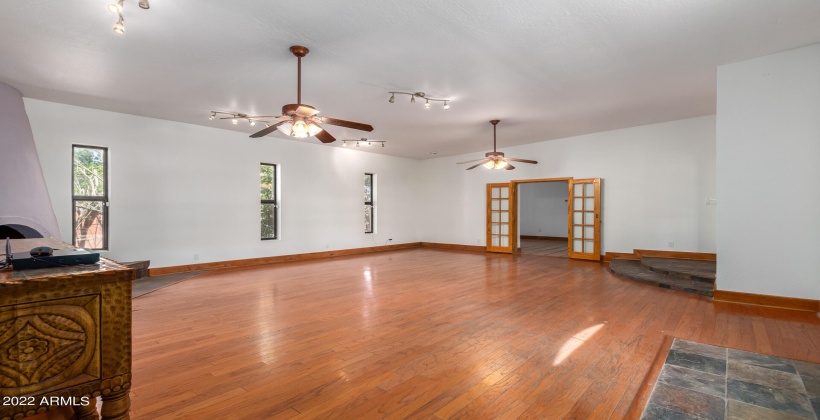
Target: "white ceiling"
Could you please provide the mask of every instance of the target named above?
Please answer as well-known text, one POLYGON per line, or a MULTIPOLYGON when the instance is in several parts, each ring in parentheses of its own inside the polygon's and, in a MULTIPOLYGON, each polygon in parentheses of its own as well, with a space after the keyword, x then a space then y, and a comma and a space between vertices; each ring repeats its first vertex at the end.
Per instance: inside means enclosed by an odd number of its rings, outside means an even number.
POLYGON ((373 152, 416 158, 488 151, 493 146, 490 119, 502 119, 498 129, 499 150, 508 146, 715 113, 716 66, 820 42, 820 1, 814 0, 448 0, 248 1, 182 0, 151 0, 151 10, 139 10, 136 0, 125 0, 125 36, 111 32, 115 19, 106 9, 106 0, 4 1, 0 7, 0 81, 16 87, 27 97, 251 133, 261 128, 208 120, 209 110, 278 114, 283 104, 296 103, 296 61, 287 47, 302 44, 312 51, 303 61, 303 101, 322 110, 321 115, 371 124, 376 128, 371 134, 332 126, 329 131, 339 139, 367 137, 387 141, 387 146, 373 152), (430 110, 402 95, 389 105, 389 90, 424 91, 430 96, 454 98, 446 112, 437 102, 430 110))

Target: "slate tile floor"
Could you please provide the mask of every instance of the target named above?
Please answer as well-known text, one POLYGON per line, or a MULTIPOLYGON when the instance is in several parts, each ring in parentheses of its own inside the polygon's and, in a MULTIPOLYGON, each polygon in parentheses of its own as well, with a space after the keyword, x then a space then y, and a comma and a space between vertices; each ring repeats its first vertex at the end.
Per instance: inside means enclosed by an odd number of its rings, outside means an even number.
POLYGON ((805 419, 820 420, 820 364, 804 362, 675 339, 642 415, 642 419, 805 419))

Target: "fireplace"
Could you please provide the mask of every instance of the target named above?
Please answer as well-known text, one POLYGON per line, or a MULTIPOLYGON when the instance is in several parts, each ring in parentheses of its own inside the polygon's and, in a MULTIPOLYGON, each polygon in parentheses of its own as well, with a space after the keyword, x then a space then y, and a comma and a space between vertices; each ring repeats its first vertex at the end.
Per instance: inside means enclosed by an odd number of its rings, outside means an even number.
POLYGON ((59 229, 46 184, 35 145, 31 128, 25 109, 21 93, 11 86, 0 83, 0 159, 0 239, 11 238, 28 238, 49 237, 60 239, 59 229))

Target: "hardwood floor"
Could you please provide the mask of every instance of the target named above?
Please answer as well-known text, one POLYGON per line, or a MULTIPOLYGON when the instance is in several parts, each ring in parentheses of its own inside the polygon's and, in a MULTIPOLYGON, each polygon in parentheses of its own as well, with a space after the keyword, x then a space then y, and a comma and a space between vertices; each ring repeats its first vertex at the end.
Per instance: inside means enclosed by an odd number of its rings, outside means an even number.
POLYGON ((568 247, 566 238, 562 240, 546 239, 526 239, 522 238, 520 241, 521 254, 536 255, 544 256, 561 257, 568 258, 568 247))
POLYGON ((820 320, 812 313, 713 302, 701 297, 640 284, 612 276, 603 264, 565 259, 462 252, 423 248, 205 274, 134 299, 132 419, 189 418, 193 419, 332 418, 623 418, 666 335, 700 342, 814 362, 820 361, 820 320))

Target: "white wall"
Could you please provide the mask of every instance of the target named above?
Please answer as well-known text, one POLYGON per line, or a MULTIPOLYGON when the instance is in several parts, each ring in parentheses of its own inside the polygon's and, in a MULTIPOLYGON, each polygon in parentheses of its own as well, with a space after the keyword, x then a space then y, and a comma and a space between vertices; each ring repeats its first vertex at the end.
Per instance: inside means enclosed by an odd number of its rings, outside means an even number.
POLYGON ((538 236, 567 237, 568 231, 568 182, 545 182, 543 183, 532 183, 520 184, 518 193, 519 197, 519 235, 538 236))
POLYGON ((110 251, 104 255, 120 261, 149 259, 155 267, 383 245, 421 241, 416 226, 421 203, 417 181, 419 161, 271 137, 251 139, 244 133, 26 99, 25 104, 62 237, 69 242, 71 237, 71 145, 77 144, 109 147, 110 162, 110 251), (260 241, 259 221, 259 162, 279 164, 281 169, 281 240, 260 241), (377 230, 375 234, 363 234, 363 175, 367 171, 377 176, 377 230))
POLYGON ((420 234, 426 241, 483 246, 485 242, 485 184, 492 182, 506 182, 510 180, 565 177, 584 178, 602 177, 602 251, 631 252, 635 248, 700 252, 715 252, 715 206, 706 206, 706 200, 715 197, 715 116, 707 116, 505 148, 503 129, 499 130, 499 147, 507 156, 539 160, 537 165, 520 164, 512 171, 477 168, 469 171, 455 162, 482 157, 481 152, 423 161, 422 180, 425 197, 432 205, 426 207, 420 234))
POLYGON ((820 44, 718 67, 717 140, 718 186, 719 197, 717 286, 721 290, 815 299, 820 299, 820 223, 817 216, 820 211, 820 44))

